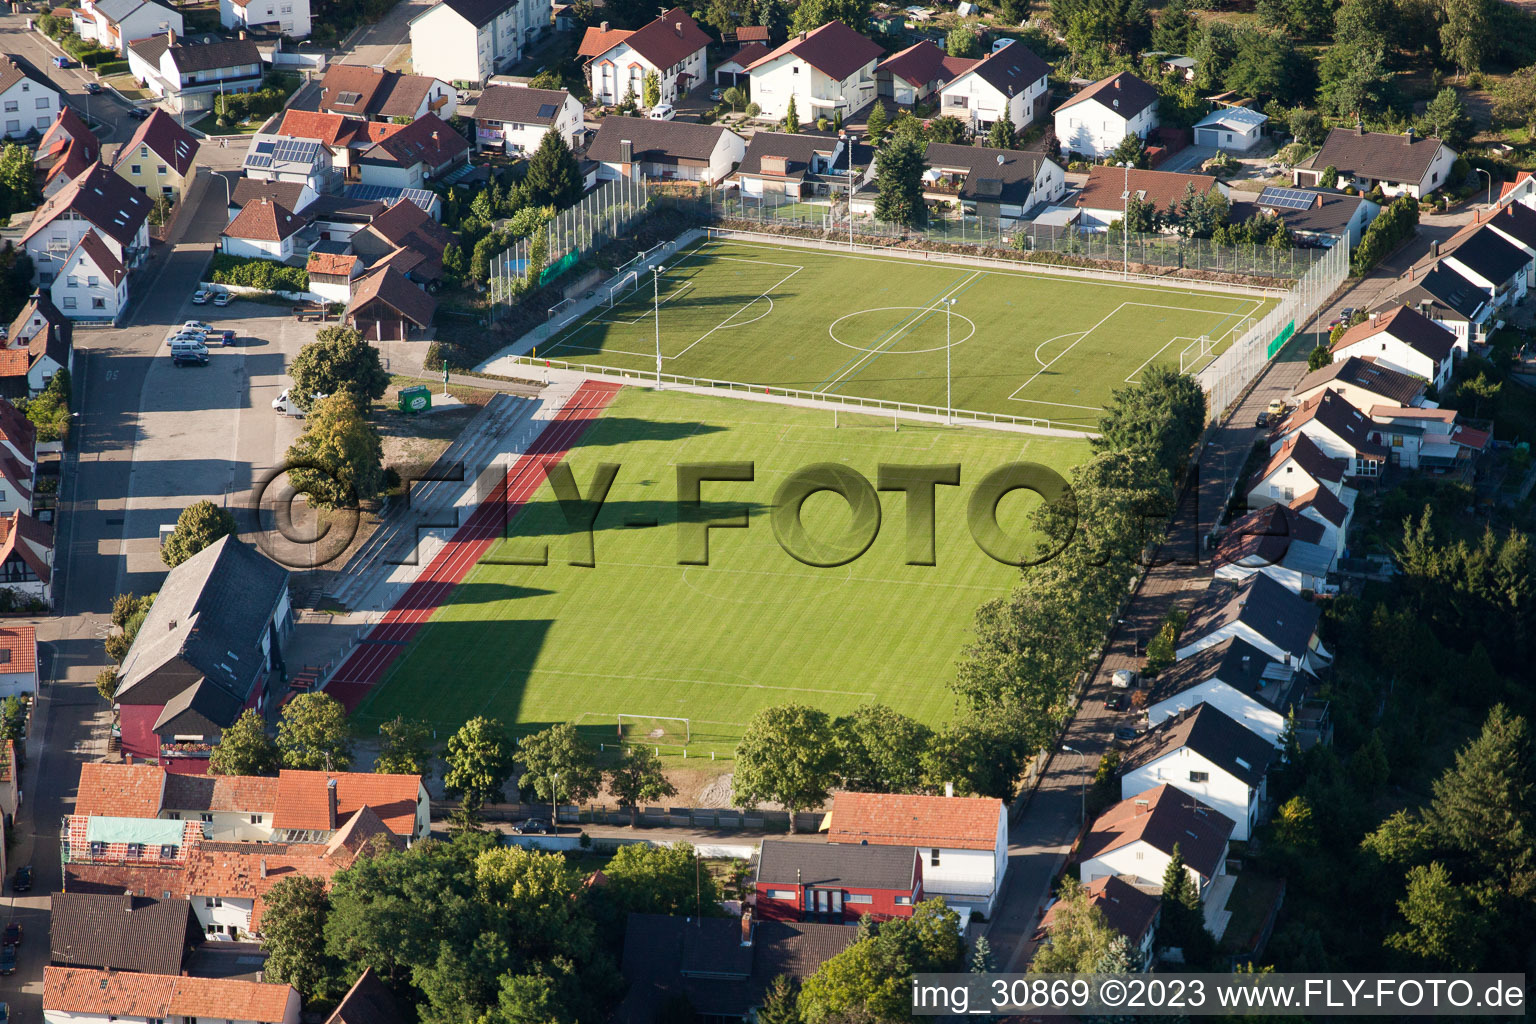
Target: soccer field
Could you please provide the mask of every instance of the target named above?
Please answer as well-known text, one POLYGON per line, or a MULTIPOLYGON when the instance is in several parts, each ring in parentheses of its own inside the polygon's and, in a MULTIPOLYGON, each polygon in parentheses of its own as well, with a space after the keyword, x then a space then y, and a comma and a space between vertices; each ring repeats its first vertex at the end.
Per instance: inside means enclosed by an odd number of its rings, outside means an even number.
MULTIPOLYGON (((547 482, 426 626, 355 713, 362 732, 399 714, 430 721, 442 737, 473 715, 492 715, 521 734, 561 721, 577 722, 595 743, 616 739, 619 715, 690 719, 689 756, 731 756, 745 724, 760 707, 798 700, 837 715, 878 700, 934 725, 950 718, 954 702, 947 685, 979 604, 1010 589, 1019 572, 979 551, 966 524, 966 502, 977 481, 998 465, 1026 459, 1063 473, 1088 454, 1087 442, 989 430, 901 425, 843 412, 835 429, 832 412, 626 387, 567 457, 584 495, 600 462, 620 466, 594 529, 594 567, 570 566, 571 537, 547 482), (864 555, 836 568, 811 568, 780 548, 768 515, 777 487, 790 472, 821 462, 840 462, 875 483, 879 464, 961 464, 960 486, 936 488, 935 566, 907 565, 906 498, 901 492, 881 492, 882 525, 864 555), (724 503, 743 503, 749 510, 748 528, 709 530, 709 565, 680 565, 676 474, 679 463, 752 461, 753 481, 703 483, 702 500, 714 515, 730 514, 724 503), (548 566, 509 564, 548 544, 548 566)), ((802 518, 811 537, 832 537, 849 527, 848 505, 835 495, 817 494, 805 502, 802 518)), ((1021 491, 1002 500, 998 520, 1006 530, 1023 533, 1034 499, 1021 491)))
POLYGON ((1063 426, 1092 428, 1110 395, 1154 361, 1197 371, 1275 303, 1274 298, 1192 290, 1166 286, 934 263, 875 254, 853 254, 754 243, 707 241, 674 259, 662 274, 656 296, 648 270, 624 280, 613 300, 538 345, 536 356, 645 373, 656 370, 658 308, 663 373, 944 407, 946 403, 946 300, 954 299, 949 339, 954 408, 1041 418, 1063 426))

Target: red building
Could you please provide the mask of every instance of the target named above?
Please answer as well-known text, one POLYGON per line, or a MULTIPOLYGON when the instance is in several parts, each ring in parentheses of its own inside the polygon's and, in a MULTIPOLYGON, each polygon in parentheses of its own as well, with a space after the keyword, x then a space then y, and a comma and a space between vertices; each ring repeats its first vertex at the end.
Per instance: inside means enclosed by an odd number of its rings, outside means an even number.
POLYGON ((865 913, 877 920, 911 916, 914 905, 923 899, 922 865, 916 848, 901 846, 820 844, 766 839, 762 844, 755 884, 757 915, 764 920, 856 923, 865 913))

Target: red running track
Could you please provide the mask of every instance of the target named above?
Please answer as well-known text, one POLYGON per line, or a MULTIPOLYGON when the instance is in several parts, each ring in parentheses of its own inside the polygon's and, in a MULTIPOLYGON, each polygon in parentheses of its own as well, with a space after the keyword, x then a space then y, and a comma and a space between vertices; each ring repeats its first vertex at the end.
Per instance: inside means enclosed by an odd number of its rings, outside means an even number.
POLYGON ((559 463, 618 392, 620 385, 585 381, 501 480, 490 496, 482 502, 342 665, 324 689, 352 712, 406 649, 409 642, 503 532, 521 506, 532 497, 546 478, 546 467, 559 463))

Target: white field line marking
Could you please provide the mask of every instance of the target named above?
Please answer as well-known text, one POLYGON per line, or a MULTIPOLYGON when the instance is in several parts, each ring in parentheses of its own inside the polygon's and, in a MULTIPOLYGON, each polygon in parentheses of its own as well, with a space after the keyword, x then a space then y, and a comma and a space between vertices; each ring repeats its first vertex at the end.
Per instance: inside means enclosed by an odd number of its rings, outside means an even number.
MULTIPOLYGON (((821 391, 830 392, 842 380, 878 355, 884 354, 889 345, 893 345, 912 327, 919 323, 920 319, 910 319, 908 324, 888 339, 885 345, 867 350, 853 364, 822 386, 821 391)), ((977 270, 968 277, 946 290, 929 307, 923 308, 919 318, 925 318, 930 313, 936 312, 939 305, 942 301, 958 292, 982 275, 983 271, 977 270)))
POLYGON ((751 321, 745 321, 740 324, 730 324, 731 321, 762 299, 767 298, 770 305, 768 313, 772 311, 773 302, 768 293, 777 289, 803 270, 803 267, 796 266, 789 273, 728 316, 722 321, 680 351, 664 358, 669 360, 680 358, 716 331, 729 327, 743 326, 769 314, 765 312, 751 321))

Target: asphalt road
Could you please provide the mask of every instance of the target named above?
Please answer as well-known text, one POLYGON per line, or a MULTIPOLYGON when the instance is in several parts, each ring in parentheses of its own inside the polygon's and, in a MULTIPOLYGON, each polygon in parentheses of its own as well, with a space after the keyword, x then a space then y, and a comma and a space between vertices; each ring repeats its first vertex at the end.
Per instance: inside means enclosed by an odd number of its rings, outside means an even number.
POLYGON ((133 105, 125 102, 109 91, 97 96, 90 96, 84 90, 85 83, 96 80, 93 74, 79 65, 62 71, 52 64, 52 58, 63 53, 42 34, 26 29, 28 14, 0 14, 0 51, 24 57, 65 94, 65 102, 86 118, 104 143, 122 143, 131 137, 138 123, 127 115, 133 105))

